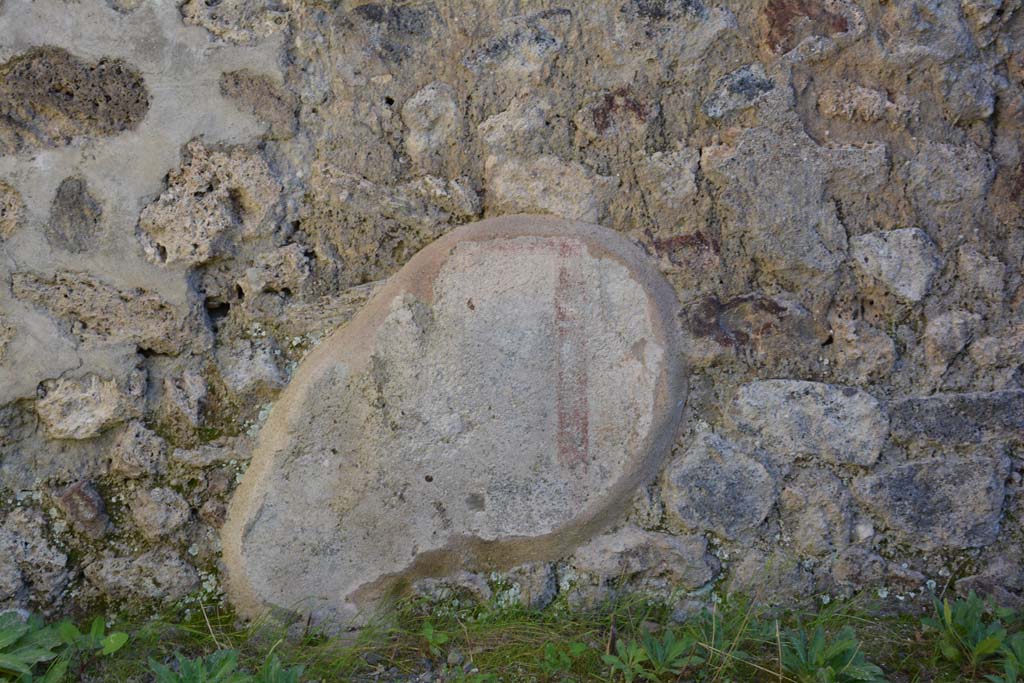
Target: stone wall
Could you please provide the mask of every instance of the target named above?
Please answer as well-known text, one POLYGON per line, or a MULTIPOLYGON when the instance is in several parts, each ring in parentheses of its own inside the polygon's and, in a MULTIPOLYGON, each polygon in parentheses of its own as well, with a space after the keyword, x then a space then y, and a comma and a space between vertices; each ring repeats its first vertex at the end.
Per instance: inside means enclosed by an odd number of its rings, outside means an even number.
POLYGON ((740 591, 773 600, 867 589, 901 599, 936 586, 983 590, 1011 602, 1024 591, 1022 457, 1024 434, 1024 11, 1019 0, 636 0, 355 2, 350 0, 1 0, 0 28, 0 605, 52 610, 215 597, 219 594, 219 529, 260 425, 299 361, 420 249, 459 224, 508 213, 544 213, 611 226, 643 248, 677 291, 689 393, 683 429, 665 469, 622 511, 617 525, 560 561, 516 567, 501 581, 468 572, 453 581, 484 595, 501 585, 539 605, 559 593, 581 604, 623 587, 664 593, 673 587, 740 591))

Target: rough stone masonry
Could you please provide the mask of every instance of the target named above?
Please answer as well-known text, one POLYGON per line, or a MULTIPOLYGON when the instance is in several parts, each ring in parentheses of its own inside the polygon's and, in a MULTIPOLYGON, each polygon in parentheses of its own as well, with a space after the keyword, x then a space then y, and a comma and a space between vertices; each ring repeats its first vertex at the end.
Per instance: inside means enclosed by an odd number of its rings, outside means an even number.
MULTIPOLYGON (((426 368, 461 367, 435 336, 443 310, 400 299, 388 334, 373 326, 353 347, 372 357, 362 388, 382 391, 397 444, 428 444, 430 459, 393 464, 410 486, 402 505, 402 541, 439 532, 423 549, 453 547, 455 536, 504 540, 528 517, 559 543, 508 548, 489 566, 485 543, 468 543, 458 572, 407 570, 412 557, 379 558, 368 574, 392 574, 423 594, 463 591, 542 606, 557 598, 579 606, 625 590, 690 600, 737 590, 770 602, 871 592, 903 605, 926 596, 930 586, 987 592, 1018 606, 1024 593, 1024 279, 1024 9, 1020 0, 423 0, 402 3, 371 0, 0 0, 0 605, 57 613, 115 603, 143 611, 160 603, 223 599, 235 515, 267 454, 254 435, 271 430, 327 341, 373 298, 388 296, 415 255, 469 223, 522 212, 603 225, 634 245, 671 285, 679 305, 666 329, 680 340, 679 384, 689 385, 680 431, 662 465, 630 493, 603 498, 601 491, 648 461, 636 449, 593 488, 566 474, 623 430, 584 437, 574 402, 562 401, 566 430, 523 435, 563 453, 548 485, 578 487, 571 495, 529 506, 536 489, 487 491, 498 479, 462 467, 466 490, 426 464, 476 430, 470 419, 450 419, 426 368), (605 508, 592 526, 563 507, 572 498, 605 508), (517 499, 516 518, 489 518, 517 499)), ((569 387, 610 380, 639 307, 587 322, 593 352, 564 358, 569 387)), ((516 301, 467 295, 495 326, 451 337, 465 342, 513 329, 516 301)), ((458 248, 450 267, 477 267, 492 294, 505 274, 485 253, 458 248)), ((490 404, 510 430, 546 404, 512 395, 490 404)), ((611 405, 638 406, 644 385, 624 381, 601 390, 611 405)), ((386 442, 383 420, 366 430, 339 424, 336 433, 358 433, 360 454, 386 442)), ((582 253, 566 279, 583 284, 606 268, 582 253)), ((335 507, 377 519, 345 493, 364 489, 335 486, 335 507)), ((365 393, 324 393, 349 418, 365 393)), ((473 385, 465 376, 466 396, 498 396, 508 385, 473 385)), ((533 474, 515 471, 506 480, 524 485, 533 474)), ((539 249, 531 263, 560 259, 539 249)), ((279 511, 304 501, 273 499, 279 511)))

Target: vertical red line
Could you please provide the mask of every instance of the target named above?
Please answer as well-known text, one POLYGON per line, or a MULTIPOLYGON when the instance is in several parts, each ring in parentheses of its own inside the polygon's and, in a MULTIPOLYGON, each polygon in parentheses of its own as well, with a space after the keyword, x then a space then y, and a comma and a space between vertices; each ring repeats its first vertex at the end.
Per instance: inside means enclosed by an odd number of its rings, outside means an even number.
POLYGON ((570 468, 587 463, 589 454, 589 433, 588 377, 584 309, 586 289, 578 266, 573 267, 573 262, 579 263, 580 248, 568 242, 562 242, 559 247, 558 274, 554 297, 556 361, 557 446, 559 461, 570 468))

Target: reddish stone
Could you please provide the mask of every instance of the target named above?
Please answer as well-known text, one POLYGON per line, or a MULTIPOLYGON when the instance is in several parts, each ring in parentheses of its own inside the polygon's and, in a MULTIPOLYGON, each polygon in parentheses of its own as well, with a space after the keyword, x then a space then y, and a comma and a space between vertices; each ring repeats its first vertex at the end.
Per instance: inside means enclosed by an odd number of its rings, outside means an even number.
POLYGON ((805 37, 814 35, 829 36, 848 31, 848 20, 842 15, 826 8, 822 0, 769 0, 763 15, 767 28, 766 43, 772 51, 782 53, 790 51, 805 37))

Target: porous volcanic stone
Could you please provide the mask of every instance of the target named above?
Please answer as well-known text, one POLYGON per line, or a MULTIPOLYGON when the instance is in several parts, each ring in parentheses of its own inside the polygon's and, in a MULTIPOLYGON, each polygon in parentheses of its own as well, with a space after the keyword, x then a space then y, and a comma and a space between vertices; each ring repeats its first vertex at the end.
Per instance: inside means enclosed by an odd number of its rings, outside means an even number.
POLYGON ((105 378, 91 373, 80 378, 62 378, 43 383, 42 389, 47 393, 36 402, 36 410, 49 435, 56 439, 88 439, 125 420, 137 416, 135 402, 143 393, 145 381, 144 376, 133 376, 126 382, 105 378))
POLYGON ((725 538, 737 538, 743 531, 761 525, 777 499, 776 483, 766 468, 736 445, 708 431, 698 431, 689 447, 666 468, 663 490, 667 517, 673 524, 698 532, 711 531, 725 538))
POLYGON ((958 394, 939 394, 923 397, 911 397, 892 403, 892 435, 899 442, 949 445, 967 445, 1007 439, 1019 441, 1024 437, 1024 390, 1015 389, 995 392, 977 392, 958 394))
POLYGON ((78 254, 87 251, 95 241, 101 223, 103 212, 101 204, 89 190, 84 177, 67 177, 61 183, 51 206, 50 219, 45 231, 46 236, 51 245, 78 254))
POLYGON ((732 417, 740 431, 755 437, 767 449, 790 458, 808 457, 838 464, 872 465, 878 459, 890 420, 878 400, 868 393, 854 388, 796 380, 765 380, 743 385, 736 394, 735 413, 732 417))
POLYGON ((305 359, 264 425, 251 465, 231 504, 223 536, 229 595, 245 614, 256 615, 269 608, 311 615, 315 622, 357 623, 388 594, 422 577, 441 576, 463 569, 483 570, 563 557, 626 512, 635 489, 655 475, 676 434, 685 388, 673 317, 678 306, 671 289, 637 249, 613 231, 591 225, 530 216, 512 216, 460 227, 423 250, 383 287, 348 325, 336 332, 305 359))
POLYGON ((270 136, 275 139, 286 139, 294 136, 296 124, 296 101, 284 88, 275 83, 270 76, 246 69, 221 74, 220 82, 221 94, 234 101, 243 109, 249 111, 268 124, 270 136))
POLYGON ((0 156, 26 151, 62 146, 69 143, 75 136, 109 136, 136 128, 149 110, 149 94, 140 72, 123 60, 106 57, 96 62, 85 62, 64 49, 46 46, 33 48, 0 64, 0 156))
POLYGON ((10 237, 20 225, 24 208, 21 196, 12 186, 0 180, 0 240, 10 237))
POLYGON ((11 290, 16 299, 44 309, 54 318, 67 326, 74 338, 81 342, 114 344, 128 342, 157 353, 175 355, 194 346, 209 348, 209 333, 196 306, 190 306, 187 310, 174 306, 154 291, 137 288, 117 288, 88 273, 60 271, 46 277, 33 273, 15 273, 12 277, 11 290))
POLYGON ((981 547, 995 541, 999 531, 999 520, 1004 500, 1008 461, 1001 456, 993 457, 980 456, 960 459, 950 458, 931 458, 890 467, 856 480, 853 487, 854 496, 874 510, 904 542, 926 551, 953 548, 981 547))

